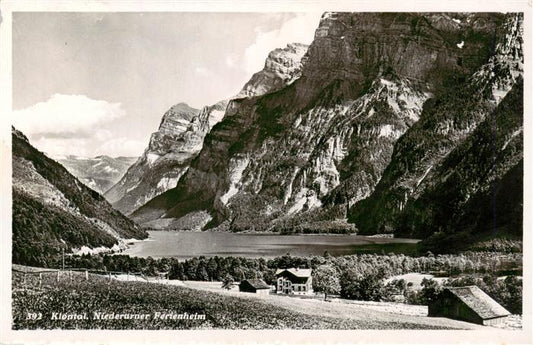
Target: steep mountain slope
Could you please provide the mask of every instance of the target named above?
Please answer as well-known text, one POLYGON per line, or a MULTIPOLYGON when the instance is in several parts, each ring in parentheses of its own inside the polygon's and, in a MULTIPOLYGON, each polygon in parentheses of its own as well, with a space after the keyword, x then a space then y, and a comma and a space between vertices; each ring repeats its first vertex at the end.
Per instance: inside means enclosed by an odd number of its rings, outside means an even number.
MULTIPOLYGON (((426 239, 422 243, 423 247, 436 253, 459 251, 467 247, 474 242, 493 237, 511 237, 522 239, 523 201, 523 158, 518 137, 508 138, 509 145, 504 149, 505 153, 496 155, 494 167, 487 168, 487 164, 480 164, 482 168, 471 167, 465 170, 464 163, 460 164, 461 173, 478 173, 487 180, 480 180, 476 178, 465 181, 458 178, 459 173, 454 173, 440 184, 430 189, 419 198, 409 203, 407 211, 398 218, 397 232, 401 235, 415 235, 426 239), (464 183, 460 189, 456 183, 464 183)), ((472 158, 491 147, 486 144, 482 150, 471 150, 466 157, 472 158)), ((497 145, 505 144, 503 135, 498 134, 497 145)), ((488 142, 486 136, 484 142, 488 142)))
POLYGON ((302 58, 307 51, 308 46, 300 43, 290 43, 284 48, 276 49, 270 52, 265 62, 264 69, 254 74, 250 80, 245 84, 243 88, 234 98, 251 97, 261 95, 278 90, 290 84, 301 76, 302 58))
POLYGON ((92 248, 103 246, 109 247, 123 244, 125 239, 135 238, 142 239, 148 235, 131 221, 117 211, 98 193, 82 184, 60 164, 49 158, 33 147, 22 133, 13 128, 12 133, 13 191, 13 212, 12 216, 13 246, 13 262, 32 265, 45 265, 64 248, 68 254, 71 250, 84 246, 92 248))
MULTIPOLYGON (((118 209, 127 215, 154 197, 176 186, 180 178, 187 170, 191 161, 201 150, 204 138, 214 125, 221 121, 224 116, 228 102, 224 100, 213 105, 204 107, 200 112, 183 103, 174 106, 164 115, 158 131, 152 134, 149 145, 142 156, 127 172, 122 179, 105 194, 106 198, 118 209)), ((265 62, 263 70, 254 74, 250 80, 234 98, 243 98, 256 96, 275 91, 291 83, 299 76, 301 65, 300 61, 307 49, 306 45, 293 43, 282 49, 277 49, 271 52, 265 62)))
MULTIPOLYGON (((496 42, 494 56, 464 83, 427 106, 420 121, 397 142, 392 160, 375 191, 369 198, 358 203, 350 212, 350 220, 355 222, 362 233, 391 232, 397 230, 404 234, 426 237, 439 230, 447 233, 465 231, 487 232, 489 228, 479 229, 489 225, 484 221, 472 223, 475 218, 465 219, 466 209, 476 209, 486 214, 495 213, 497 203, 503 212, 506 207, 495 201, 488 204, 472 204, 471 200, 492 194, 492 198, 505 198, 497 180, 507 181, 506 174, 517 167, 522 158, 522 107, 523 95, 521 80, 523 58, 521 32, 521 16, 510 14, 503 26, 503 33, 496 42)), ((521 202, 520 192, 511 208, 517 207, 521 202)), ((493 224, 493 230, 506 225, 504 220, 499 224, 493 224)))
POLYGON ((120 180, 128 169, 137 159, 136 157, 118 157, 114 158, 104 155, 91 158, 87 158, 70 155, 65 157, 57 157, 57 161, 63 165, 68 171, 86 185, 101 194, 105 192, 120 180))
MULTIPOLYGON (((322 231, 345 232, 355 231, 355 226, 344 222, 351 206, 372 195, 396 151, 397 140, 419 124, 429 111, 448 97, 452 98, 451 91, 463 85, 472 85, 473 91, 485 89, 497 95, 506 77, 490 83, 479 76, 477 87, 469 81, 473 74, 490 75, 479 71, 491 69, 489 59, 494 55, 493 40, 505 41, 511 33, 503 23, 511 15, 479 13, 472 14, 418 13, 324 13, 315 35, 315 39, 302 59, 301 76, 283 89, 263 95, 230 101, 223 120, 215 126, 205 138, 202 149, 176 187, 155 198, 133 213, 133 218, 143 223, 162 218, 177 219, 191 212, 206 211, 214 218, 210 226, 218 225, 233 230, 322 231)), ((460 143, 450 132, 451 149, 460 143)), ((462 104, 456 104, 454 109, 462 109, 462 104)), ((475 124, 484 119, 480 115, 475 124)), ((493 64, 495 70, 501 65, 493 64)))
MULTIPOLYGON (((422 243, 426 248, 434 252, 445 252, 461 250, 471 243, 484 237, 505 236, 522 236, 523 186, 523 92, 521 78, 493 112, 474 131, 471 135, 446 156, 440 164, 434 168, 435 172, 420 183, 417 192, 408 196, 407 201, 392 223, 397 234, 404 236, 413 236, 427 239, 422 243)), ((383 221, 376 213, 376 222, 383 221)), ((387 210, 389 215, 395 211, 387 210)))
POLYGON ((164 115, 157 132, 153 133, 150 139, 149 145, 143 154, 128 170, 119 182, 106 192, 105 197, 119 210, 127 214, 148 200, 175 186, 179 178, 186 170, 191 160, 200 149, 205 134, 202 129, 203 124, 199 116, 200 112, 203 120, 211 114, 223 111, 224 104, 217 105, 211 109, 198 110, 190 107, 186 104, 180 103, 169 109, 164 115))

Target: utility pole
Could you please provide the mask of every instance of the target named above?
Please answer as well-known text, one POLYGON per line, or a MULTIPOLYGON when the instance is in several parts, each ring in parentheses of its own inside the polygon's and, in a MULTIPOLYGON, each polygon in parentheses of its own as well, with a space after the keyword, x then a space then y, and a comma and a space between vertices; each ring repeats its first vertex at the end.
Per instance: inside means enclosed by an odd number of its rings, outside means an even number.
POLYGON ((62 268, 63 272, 65 268, 64 255, 64 248, 62 248, 62 268))
POLYGON ((346 203, 345 214, 345 218, 348 218, 350 206, 350 201, 348 193, 348 183, 346 183, 345 186, 344 191, 346 203))

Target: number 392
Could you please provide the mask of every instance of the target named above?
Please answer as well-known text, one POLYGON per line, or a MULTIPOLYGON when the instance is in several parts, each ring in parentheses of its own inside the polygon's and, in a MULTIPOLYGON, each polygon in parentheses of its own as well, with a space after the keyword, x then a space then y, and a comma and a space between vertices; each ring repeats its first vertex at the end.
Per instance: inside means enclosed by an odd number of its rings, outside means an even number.
POLYGON ((26 316, 26 320, 41 320, 42 318, 42 313, 38 312, 39 313, 27 313, 26 316))

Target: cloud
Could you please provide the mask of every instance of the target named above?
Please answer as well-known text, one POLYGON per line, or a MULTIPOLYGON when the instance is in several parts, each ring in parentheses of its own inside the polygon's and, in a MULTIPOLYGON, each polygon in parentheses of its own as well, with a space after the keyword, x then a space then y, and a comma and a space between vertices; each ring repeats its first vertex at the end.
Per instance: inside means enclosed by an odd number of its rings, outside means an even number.
POLYGON ((231 55, 227 55, 229 56, 226 56, 225 62, 227 66, 231 68, 235 67, 236 63, 234 57, 231 56, 231 55))
POLYGON ((57 157, 71 155, 75 155, 83 157, 93 157, 104 154, 114 157, 123 156, 137 157, 141 155, 147 145, 146 141, 136 140, 124 137, 115 138, 104 140, 98 140, 96 135, 96 138, 71 138, 65 139, 46 137, 38 137, 30 139, 31 144, 51 157, 57 157))
POLYGON ((209 72, 207 68, 198 66, 195 68, 195 72, 201 76, 205 77, 209 75, 209 72))
POLYGON ((102 100, 94 100, 82 95, 72 95, 54 94, 48 101, 41 102, 27 108, 14 111, 12 121, 13 125, 27 135, 31 143, 40 150, 53 157, 72 154, 80 156, 91 157, 103 154, 114 156, 138 156, 143 152, 146 142, 123 137, 117 137, 112 128, 114 120, 125 118, 126 114, 120 103, 112 103, 102 100))
POLYGON ((94 156, 91 146, 92 141, 87 138, 75 138, 75 137, 66 139, 58 138, 44 137, 40 137, 30 138, 30 143, 39 150, 45 152, 49 156, 53 158, 61 156, 74 155, 85 157, 90 157, 94 156))
POLYGON ((136 140, 124 137, 119 137, 121 138, 117 138, 105 141, 102 145, 95 149, 96 152, 113 152, 113 156, 140 156, 143 152, 146 147, 147 143, 146 141, 136 140))
POLYGON ((13 125, 26 134, 30 136, 44 136, 60 138, 66 138, 80 136, 87 136, 94 131, 94 128, 101 125, 125 116, 126 114, 122 108, 120 103, 112 103, 102 100, 94 100, 82 95, 74 95, 54 94, 51 98, 44 102, 40 102, 24 109, 13 111, 13 125))
POLYGON ((303 13, 297 13, 296 16, 284 22, 279 29, 266 32, 262 32, 258 29, 256 30, 257 34, 255 41, 244 51, 244 62, 243 66, 246 72, 250 75, 259 71, 263 68, 265 60, 269 52, 277 48, 283 48, 289 43, 299 43, 310 44, 314 37, 314 33, 319 23, 321 13, 313 12, 307 12, 303 13))

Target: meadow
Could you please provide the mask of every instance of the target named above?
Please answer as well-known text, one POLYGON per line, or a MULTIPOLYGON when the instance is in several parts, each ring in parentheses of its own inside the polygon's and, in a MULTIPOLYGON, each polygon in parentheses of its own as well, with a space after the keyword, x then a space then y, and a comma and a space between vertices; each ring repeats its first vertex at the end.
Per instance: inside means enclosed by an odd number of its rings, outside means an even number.
POLYGON ((13 275, 13 329, 428 329, 461 328, 460 324, 449 325, 431 321, 420 322, 398 319, 353 319, 341 317, 313 315, 291 310, 290 306, 284 307, 273 305, 266 301, 242 297, 226 296, 212 292, 196 290, 183 287, 137 282, 123 282, 91 274, 86 281, 84 273, 73 272, 70 278, 64 271, 58 281, 56 273, 43 274, 41 284, 37 274, 27 274, 25 278, 23 273, 16 271, 13 275), (150 318, 146 319, 129 319, 113 320, 93 319, 93 312, 110 313, 146 314, 163 313, 183 313, 205 315, 205 319, 179 320, 150 318), (52 313, 88 315, 88 319, 72 320, 53 320, 52 313), (36 319, 27 317, 37 315, 36 319))

